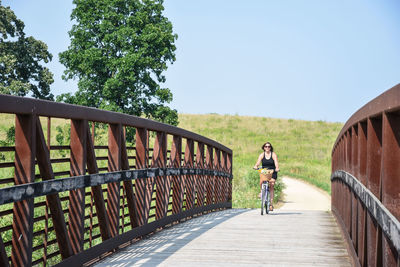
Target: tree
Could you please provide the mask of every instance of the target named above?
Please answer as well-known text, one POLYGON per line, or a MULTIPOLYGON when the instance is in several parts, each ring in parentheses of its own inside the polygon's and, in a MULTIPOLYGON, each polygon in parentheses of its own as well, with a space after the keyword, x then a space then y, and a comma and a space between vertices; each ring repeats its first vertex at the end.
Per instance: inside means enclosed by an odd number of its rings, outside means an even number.
POLYGON ((76 22, 69 33, 71 40, 69 49, 59 54, 60 61, 66 68, 63 78, 65 80, 78 78, 78 91, 74 94, 63 94, 57 97, 57 101, 83 105, 115 111, 138 116, 144 116, 171 124, 177 125, 177 112, 164 105, 172 101, 172 94, 168 88, 163 88, 158 84, 165 82, 165 77, 162 73, 167 69, 167 63, 175 61, 175 47, 174 42, 178 36, 172 32, 172 23, 161 13, 164 9, 162 0, 74 0, 75 7, 70 18, 76 22))
POLYGON ((43 62, 47 63, 52 60, 52 55, 48 51, 47 45, 43 42, 32 37, 26 37, 24 31, 25 24, 17 18, 13 11, 8 7, 3 6, 0 0, 0 93, 21 96, 26 96, 30 91, 33 97, 42 99, 53 100, 54 96, 50 92, 50 85, 54 82, 52 73, 45 67, 40 64, 43 62))

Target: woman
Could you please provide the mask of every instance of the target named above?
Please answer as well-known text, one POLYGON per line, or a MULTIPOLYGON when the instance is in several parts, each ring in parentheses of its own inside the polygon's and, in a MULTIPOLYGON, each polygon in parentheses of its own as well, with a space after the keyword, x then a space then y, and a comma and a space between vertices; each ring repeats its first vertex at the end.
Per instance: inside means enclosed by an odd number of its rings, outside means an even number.
MULTIPOLYGON (((262 168, 273 169, 274 169, 274 173, 272 174, 272 178, 269 183, 270 187, 271 200, 273 201, 274 197, 274 185, 277 178, 277 173, 279 170, 279 165, 276 153, 274 151, 273 153, 273 148, 270 142, 265 142, 261 148, 264 151, 259 156, 257 161, 254 167, 252 168, 257 169, 260 164, 262 164, 262 168)), ((260 173, 260 188, 262 184, 262 175, 264 175, 260 173)), ((271 211, 273 210, 273 206, 271 203, 270 209, 271 211)))

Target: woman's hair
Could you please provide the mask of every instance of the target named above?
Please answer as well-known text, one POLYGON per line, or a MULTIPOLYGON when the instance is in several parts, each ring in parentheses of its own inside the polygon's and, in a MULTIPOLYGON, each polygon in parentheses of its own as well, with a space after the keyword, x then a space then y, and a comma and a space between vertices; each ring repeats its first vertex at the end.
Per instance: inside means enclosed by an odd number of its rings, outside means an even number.
POLYGON ((269 144, 271 147, 270 151, 273 152, 273 147, 271 143, 269 142, 267 142, 263 144, 261 148, 264 152, 264 148, 266 144, 269 144))

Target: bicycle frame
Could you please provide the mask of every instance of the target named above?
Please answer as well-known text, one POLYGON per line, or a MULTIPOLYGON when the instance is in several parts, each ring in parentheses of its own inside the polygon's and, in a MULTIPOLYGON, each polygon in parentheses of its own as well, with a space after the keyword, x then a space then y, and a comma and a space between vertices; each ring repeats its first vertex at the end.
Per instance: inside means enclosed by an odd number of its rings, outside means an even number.
POLYGON ((263 215, 264 207, 267 215, 269 212, 270 200, 270 196, 269 183, 270 182, 266 181, 262 183, 261 194, 261 215, 263 215))

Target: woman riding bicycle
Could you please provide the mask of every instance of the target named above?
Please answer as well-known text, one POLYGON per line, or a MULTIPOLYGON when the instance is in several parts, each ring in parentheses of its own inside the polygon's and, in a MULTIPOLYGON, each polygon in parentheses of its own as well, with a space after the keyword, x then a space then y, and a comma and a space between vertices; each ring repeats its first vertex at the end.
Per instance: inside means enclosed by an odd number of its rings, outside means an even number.
MULTIPOLYGON (((275 170, 274 171, 272 175, 272 178, 269 183, 270 187, 271 198, 271 202, 273 201, 274 197, 274 185, 277 178, 277 173, 279 170, 279 165, 276 153, 274 151, 273 153, 273 148, 270 142, 265 142, 261 148, 264 151, 259 156, 257 161, 253 169, 257 169, 260 164, 262 164, 262 168, 271 169, 275 170)), ((262 186, 263 176, 264 174, 260 173, 260 187, 262 186)), ((270 210, 273 210, 273 206, 271 203, 270 210)))

